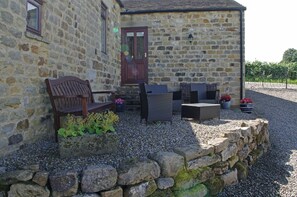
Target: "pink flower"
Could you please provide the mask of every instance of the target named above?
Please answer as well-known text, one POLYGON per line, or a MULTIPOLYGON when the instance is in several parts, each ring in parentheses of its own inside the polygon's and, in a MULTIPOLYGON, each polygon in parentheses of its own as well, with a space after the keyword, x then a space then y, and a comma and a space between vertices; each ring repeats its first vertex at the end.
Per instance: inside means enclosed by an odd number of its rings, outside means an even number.
POLYGON ((124 103, 124 99, 120 98, 119 98, 115 100, 115 103, 118 104, 123 104, 124 103))

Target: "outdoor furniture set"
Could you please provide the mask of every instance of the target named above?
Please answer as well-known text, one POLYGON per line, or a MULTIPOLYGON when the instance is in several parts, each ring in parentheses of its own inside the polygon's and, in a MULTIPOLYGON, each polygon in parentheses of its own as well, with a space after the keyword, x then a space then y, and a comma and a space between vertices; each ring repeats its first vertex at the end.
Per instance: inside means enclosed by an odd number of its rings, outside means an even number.
POLYGON ((181 111, 181 118, 192 118, 197 120, 200 122, 203 120, 214 118, 220 118, 220 113, 219 96, 220 92, 216 89, 216 84, 194 83, 184 84, 186 83, 181 84, 181 90, 174 92, 168 92, 167 85, 150 85, 143 83, 139 84, 140 93, 141 115, 141 120, 144 119, 148 122, 155 121, 172 121, 172 111, 181 111))
MULTIPOLYGON (((147 123, 155 121, 168 121, 172 122, 172 113, 181 111, 181 118, 192 118, 200 121, 213 118, 220 118, 219 91, 217 89, 216 84, 194 83, 180 83, 181 90, 173 92, 168 91, 167 85, 150 85, 143 83, 139 84, 140 107, 141 111, 140 114, 141 120, 145 119, 147 123)), ((60 117, 69 114, 86 117, 89 112, 101 112, 107 110, 115 110, 114 95, 116 94, 112 91, 92 91, 89 80, 83 80, 73 76, 65 76, 58 79, 47 79, 45 80, 47 91, 48 92, 54 116, 54 126, 56 137, 57 139, 57 132, 60 127, 60 117), (93 94, 107 94, 111 97, 110 101, 102 102, 95 102, 93 94)))

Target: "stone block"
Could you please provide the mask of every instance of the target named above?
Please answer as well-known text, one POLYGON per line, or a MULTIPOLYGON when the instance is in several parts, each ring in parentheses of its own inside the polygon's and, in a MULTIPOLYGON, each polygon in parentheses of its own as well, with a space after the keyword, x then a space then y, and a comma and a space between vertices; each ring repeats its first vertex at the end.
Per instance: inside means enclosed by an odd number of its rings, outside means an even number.
POLYGON ((182 190, 174 191, 175 197, 203 197, 207 196, 208 192, 208 190, 206 186, 202 184, 198 184, 196 185, 191 188, 187 190, 182 190))
POLYGON ((206 167, 214 164, 220 161, 221 161, 221 157, 218 155, 213 155, 211 156, 206 156, 193 160, 192 160, 187 163, 188 165, 187 169, 194 170, 192 169, 197 169, 202 167, 206 167))
POLYGON ((242 161, 247 158, 247 157, 251 151, 248 145, 245 145, 243 149, 239 151, 238 151, 237 155, 239 156, 239 160, 242 161))
POLYGON ((143 181, 147 181, 158 178, 160 175, 160 168, 157 162, 150 160, 145 160, 143 161, 133 161, 130 163, 126 163, 121 165, 118 170, 118 184, 121 185, 132 185, 143 182, 143 181))
POLYGON ((14 18, 12 14, 10 12, 2 10, 1 13, 1 18, 4 23, 11 24, 13 23, 14 18))
POLYGON ((235 164, 235 163, 239 161, 239 158, 236 154, 235 156, 233 156, 229 159, 228 160, 230 168, 232 168, 235 164))
POLYGON ((222 161, 225 161, 235 155, 236 155, 236 154, 238 150, 236 143, 231 143, 233 144, 229 144, 228 148, 227 148, 221 152, 222 161))
POLYGON ((45 171, 39 171, 41 172, 36 172, 32 180, 34 182, 41 186, 43 186, 43 187, 47 184, 48 180, 49 173, 45 171))
POLYGON ((215 150, 215 153, 218 153, 224 150, 228 147, 229 142, 228 138, 214 138, 216 139, 212 139, 208 141, 208 144, 214 146, 215 150))
POLYGON ((224 182, 224 186, 228 186, 233 185, 238 183, 237 170, 238 169, 234 169, 234 170, 222 175, 221 178, 224 182))
POLYGON ((178 172, 182 170, 184 167, 184 157, 182 157, 182 156, 172 152, 160 152, 150 155, 150 158, 158 163, 161 169, 161 175, 165 177, 172 177, 176 176, 178 172))
POLYGON ((114 189, 102 192, 100 192, 101 197, 123 197, 123 189, 121 187, 118 187, 114 188, 114 189))
POLYGON ((81 183, 81 189, 82 191, 87 193, 98 192, 104 190, 108 190, 115 186, 117 181, 117 173, 116 169, 111 166, 107 165, 98 165, 96 166, 90 166, 83 170, 82 178, 81 183))
POLYGON ((130 186, 124 190, 124 196, 127 197, 142 197, 149 196, 154 193, 157 189, 157 186, 154 180, 152 180, 150 181, 141 183, 137 185, 130 186))
POLYGON ((50 192, 47 187, 42 187, 38 185, 29 184, 21 183, 16 183, 18 184, 14 184, 10 187, 10 191, 8 193, 8 197, 28 197, 37 196, 48 197, 50 196, 50 192))
POLYGON ((78 190, 78 176, 77 172, 59 172, 55 174, 49 176, 50 185, 52 190, 52 195, 53 197, 64 196, 72 196, 76 194, 78 190))
POLYGON ((33 172, 30 170, 18 170, 14 171, 11 171, 2 173, 0 177, 0 186, 3 185, 11 185, 17 183, 21 181, 28 181, 32 179, 33 177, 33 172))
POLYGON ((174 184, 174 179, 172 178, 158 178, 156 181, 158 188, 159 189, 163 190, 166 189, 167 189, 173 186, 174 184))
POLYGON ((200 145, 196 144, 192 144, 187 146, 175 148, 174 151, 175 152, 178 154, 182 155, 185 159, 187 161, 189 161, 195 159, 199 157, 206 156, 206 155, 214 153, 214 146, 203 144, 200 145))
POLYGON ((235 129, 229 130, 223 133, 223 137, 224 137, 229 139, 229 142, 234 143, 238 142, 240 140, 241 134, 240 128, 235 129))
POLYGON ((13 130, 15 126, 15 124, 13 123, 9 123, 11 124, 4 125, 1 130, 1 132, 6 134, 6 135, 10 134, 13 130))
POLYGON ((211 179, 210 179, 206 182, 204 183, 207 187, 209 190, 210 197, 211 196, 216 196, 223 190, 224 186, 224 181, 219 177, 215 177, 211 179))
POLYGON ((17 134, 15 135, 14 135, 8 138, 8 145, 14 145, 19 143, 23 141, 23 137, 22 134, 17 134))
POLYGON ((229 168, 229 163, 226 161, 223 161, 219 162, 215 164, 212 166, 213 170, 214 173, 218 175, 221 175, 227 172, 229 168))
POLYGON ((27 119, 20 121, 17 123, 17 128, 16 129, 18 130, 22 130, 30 128, 29 127, 29 120, 27 119))

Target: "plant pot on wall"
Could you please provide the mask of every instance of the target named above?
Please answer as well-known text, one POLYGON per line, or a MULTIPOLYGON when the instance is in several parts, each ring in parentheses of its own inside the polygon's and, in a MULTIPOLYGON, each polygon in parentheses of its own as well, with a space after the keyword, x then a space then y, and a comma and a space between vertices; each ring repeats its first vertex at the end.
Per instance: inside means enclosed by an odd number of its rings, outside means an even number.
POLYGON ((224 109, 230 109, 231 105, 231 101, 224 101, 219 104, 221 104, 221 108, 224 109))
POLYGON ((124 104, 116 104, 116 112, 124 112, 125 106, 124 104))
POLYGON ((253 104, 251 103, 241 103, 240 106, 241 111, 245 113, 252 113, 253 108, 253 104))

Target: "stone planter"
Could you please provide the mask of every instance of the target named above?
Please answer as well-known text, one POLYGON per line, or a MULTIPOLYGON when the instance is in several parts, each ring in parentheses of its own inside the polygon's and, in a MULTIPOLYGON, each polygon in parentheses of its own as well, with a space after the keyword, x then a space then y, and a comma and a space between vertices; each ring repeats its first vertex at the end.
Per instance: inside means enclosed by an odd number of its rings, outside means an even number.
POLYGON ((82 135, 84 136, 72 137, 64 138, 59 136, 58 141, 59 147, 59 151, 60 155, 62 158, 79 156, 87 156, 104 154, 113 152, 117 150, 118 140, 118 138, 117 133, 107 133, 102 135, 88 134, 82 135))
POLYGON ((224 109, 230 109, 231 105, 231 101, 226 101, 219 103, 221 104, 221 108, 224 109))
POLYGON ((241 111, 245 113, 252 113, 253 108, 253 104, 251 103, 241 103, 240 106, 241 111))

